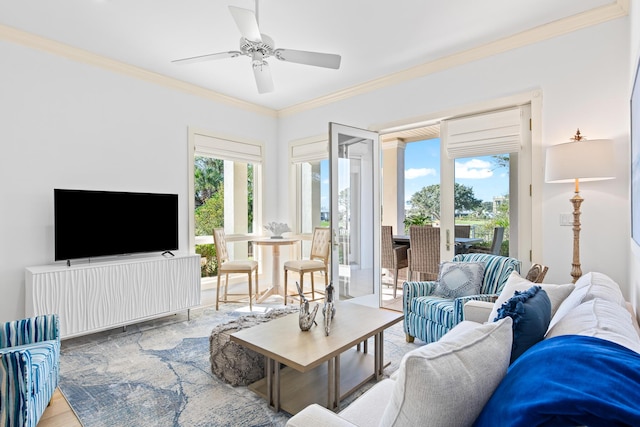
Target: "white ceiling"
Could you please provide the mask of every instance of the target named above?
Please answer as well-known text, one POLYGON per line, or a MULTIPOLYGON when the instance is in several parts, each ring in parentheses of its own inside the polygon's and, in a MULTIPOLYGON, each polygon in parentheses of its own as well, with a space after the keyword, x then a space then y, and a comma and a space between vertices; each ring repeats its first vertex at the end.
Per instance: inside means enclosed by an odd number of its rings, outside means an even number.
POLYGON ((342 62, 339 71, 268 59, 276 89, 271 93, 258 95, 249 58, 245 56, 184 65, 170 63, 175 59, 238 49, 240 34, 226 6, 231 5, 254 10, 253 0, 0 0, 0 24, 42 37, 258 105, 278 110, 345 90, 351 87, 501 39, 559 20, 615 2, 611 0, 332 0, 264 0, 259 3, 259 24, 262 32, 275 39, 275 47, 341 54, 342 62))

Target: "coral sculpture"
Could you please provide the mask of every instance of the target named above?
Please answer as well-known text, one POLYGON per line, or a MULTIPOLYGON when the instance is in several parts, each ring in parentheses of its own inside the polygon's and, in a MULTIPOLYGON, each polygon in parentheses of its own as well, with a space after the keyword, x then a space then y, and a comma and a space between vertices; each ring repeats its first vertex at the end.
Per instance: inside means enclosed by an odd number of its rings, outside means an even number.
POLYGON ((290 232, 291 230, 287 224, 285 223, 271 222, 264 226, 264 229, 271 232, 272 234, 272 238, 282 238, 282 234, 285 232, 290 232))

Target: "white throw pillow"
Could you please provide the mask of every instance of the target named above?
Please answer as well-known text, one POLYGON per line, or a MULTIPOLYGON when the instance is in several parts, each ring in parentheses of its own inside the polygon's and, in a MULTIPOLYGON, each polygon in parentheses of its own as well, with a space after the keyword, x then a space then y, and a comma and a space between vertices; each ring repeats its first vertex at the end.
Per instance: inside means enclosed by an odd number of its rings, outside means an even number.
POLYGON ((474 422, 497 386, 506 374, 511 353, 512 339, 512 318, 506 318, 497 322, 482 324, 467 322, 455 327, 438 342, 431 343, 410 352, 403 357, 392 395, 383 415, 380 425, 397 427, 404 426, 442 426, 446 425, 469 426, 474 422))
POLYGON ((599 298, 610 301, 625 308, 625 301, 623 296, 617 283, 604 274, 595 272, 590 272, 580 277, 576 282, 574 291, 565 299, 552 317, 549 327, 550 329, 572 310, 584 302, 591 300, 595 298, 599 298))
POLYGON ((540 286, 547 294, 551 303, 551 318, 564 300, 571 294, 574 289, 574 284, 556 284, 534 283, 522 277, 515 271, 510 274, 504 287, 498 298, 495 302, 489 317, 487 321, 491 322, 496 318, 498 309, 508 300, 514 296, 515 291, 524 291, 535 285, 540 286))
POLYGON ((640 338, 636 332, 629 312, 613 302, 599 298, 595 298, 581 304, 573 309, 548 330, 546 339, 563 335, 579 335, 595 337, 611 341, 640 353, 640 338))
POLYGON ((450 262, 446 261, 441 263, 439 269, 438 283, 432 295, 453 299, 464 296, 476 295, 479 293, 484 275, 485 262, 450 262))

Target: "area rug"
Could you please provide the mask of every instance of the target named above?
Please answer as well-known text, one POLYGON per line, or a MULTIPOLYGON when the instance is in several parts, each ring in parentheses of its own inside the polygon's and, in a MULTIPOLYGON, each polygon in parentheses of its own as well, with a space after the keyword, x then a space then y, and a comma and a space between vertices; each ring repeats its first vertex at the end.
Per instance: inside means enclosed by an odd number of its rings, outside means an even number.
MULTIPOLYGON (((264 400, 243 386, 230 386, 212 374, 209 358, 209 335, 214 327, 248 314, 240 304, 224 304, 220 311, 207 307, 192 310, 190 318, 184 313, 130 326, 125 331, 121 328, 62 341, 60 375, 60 389, 85 427, 118 426, 154 427, 159 426, 284 426, 291 415, 284 412, 274 413, 264 400)), ((390 364, 385 370, 385 377, 396 370, 403 355, 419 345, 406 343, 401 322, 385 331, 385 358, 390 364)), ((343 402, 343 408, 373 385, 371 381, 343 402)), ((263 311, 282 306, 262 307, 263 311)))

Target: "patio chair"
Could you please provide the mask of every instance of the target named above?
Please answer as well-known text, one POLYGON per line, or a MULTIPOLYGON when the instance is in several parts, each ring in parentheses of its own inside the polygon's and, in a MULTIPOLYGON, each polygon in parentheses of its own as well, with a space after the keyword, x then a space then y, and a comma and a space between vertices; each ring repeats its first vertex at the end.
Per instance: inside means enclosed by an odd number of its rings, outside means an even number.
POLYGON ((458 238, 458 237, 463 238, 469 238, 470 236, 471 225, 455 225, 455 237, 458 238))
POLYGON ((59 323, 57 314, 49 314, 0 324, 0 424, 7 426, 35 427, 51 400, 59 381, 60 346, 59 323))
POLYGON ((436 280, 438 275, 440 260, 440 228, 429 226, 411 226, 409 231, 410 235, 410 247, 408 251, 408 280, 411 281, 415 272, 419 273, 419 280, 436 280))
POLYGON ((229 282, 229 274, 238 273, 243 273, 248 275, 248 291, 250 312, 252 309, 252 300, 253 296, 252 291, 252 274, 255 274, 255 296, 257 299, 259 293, 258 284, 258 262, 254 260, 230 260, 226 244, 226 240, 225 233, 223 228, 215 228, 213 233, 216 250, 216 256, 218 264, 217 286, 216 301, 216 310, 219 310, 219 302, 229 302, 228 295, 245 295, 243 294, 228 294, 229 282), (224 273, 225 279, 224 299, 220 301, 220 293, 221 277, 224 273))
POLYGON ((410 246, 395 244, 393 240, 393 230, 392 226, 382 226, 381 231, 381 267, 393 271, 393 298, 397 298, 397 287, 399 270, 408 267, 408 258, 407 251, 410 246))
POLYGON ((453 262, 481 262, 485 264, 482 283, 478 294, 450 299, 432 295, 438 282, 434 281, 404 282, 403 287, 403 298, 404 326, 407 342, 413 342, 415 337, 428 343, 437 341, 452 328, 463 320, 463 308, 465 303, 471 300, 493 302, 499 295, 512 271, 520 272, 520 261, 514 258, 485 254, 460 254, 453 257, 453 262))

